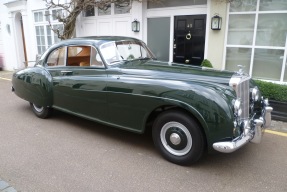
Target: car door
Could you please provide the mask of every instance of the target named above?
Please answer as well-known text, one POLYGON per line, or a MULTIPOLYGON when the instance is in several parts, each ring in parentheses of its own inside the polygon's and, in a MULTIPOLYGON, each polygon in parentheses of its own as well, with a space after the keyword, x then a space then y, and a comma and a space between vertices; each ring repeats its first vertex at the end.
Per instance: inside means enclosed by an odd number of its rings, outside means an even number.
POLYGON ((53 107, 65 111, 91 119, 102 121, 107 121, 107 101, 105 89, 107 76, 106 69, 99 56, 96 49, 91 46, 84 45, 82 46, 65 46, 53 51, 47 60, 47 70, 51 73, 53 80, 53 107))
POLYGON ((107 70, 108 77, 107 84, 107 89, 108 109, 109 121, 113 124, 117 125, 125 129, 141 133, 144 131, 144 127, 148 116, 152 110, 159 106, 163 105, 164 101, 157 97, 159 89, 157 90, 159 82, 156 82, 157 85, 154 85, 154 80, 144 77, 149 75, 148 74, 144 74, 139 71, 127 69, 112 68, 107 70))

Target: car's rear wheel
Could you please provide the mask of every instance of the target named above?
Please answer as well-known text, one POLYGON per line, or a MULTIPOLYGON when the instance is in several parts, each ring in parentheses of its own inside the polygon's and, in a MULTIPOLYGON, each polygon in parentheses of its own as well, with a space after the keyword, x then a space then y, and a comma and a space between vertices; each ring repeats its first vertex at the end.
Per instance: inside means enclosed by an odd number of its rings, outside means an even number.
POLYGON ((172 110, 164 112, 158 116, 154 123, 152 131, 153 139, 156 147, 165 158, 170 161, 177 164, 184 165, 191 164, 197 162, 201 157, 204 151, 204 147, 205 143, 203 135, 201 128, 196 121, 186 114, 186 113, 179 111, 172 110))
POLYGON ((52 112, 52 108, 40 106, 33 103, 30 103, 30 105, 32 109, 32 110, 37 117, 42 118, 44 119, 49 117, 50 116, 52 112))

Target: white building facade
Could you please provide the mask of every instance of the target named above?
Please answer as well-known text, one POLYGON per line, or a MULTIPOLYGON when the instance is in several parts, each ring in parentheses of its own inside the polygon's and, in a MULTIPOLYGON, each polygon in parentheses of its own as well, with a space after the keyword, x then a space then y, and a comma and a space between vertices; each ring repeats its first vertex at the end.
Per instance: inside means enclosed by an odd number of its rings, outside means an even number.
MULTIPOLYGON (((269 80, 282 83, 287 83, 287 0, 233 0, 231 4, 221 0, 165 0, 162 4, 158 4, 145 1, 141 2, 128 0, 120 4, 114 3, 101 8, 92 8, 80 15, 77 20, 76 31, 76 36, 86 36, 113 35, 134 37, 144 40, 158 58, 165 61, 199 65, 203 59, 209 59, 216 69, 238 70, 237 65, 243 65, 245 71, 255 78, 269 80), (211 30, 211 18, 216 15, 222 17, 221 30, 211 30), (136 19, 140 24, 139 32, 132 31, 131 24, 136 19)), ((0 5, 0 54, 4 63, 4 69, 11 70, 32 66, 37 54, 41 54, 48 47, 59 40, 49 28, 49 20, 55 28, 61 29, 62 25, 52 15, 58 10, 51 10, 47 13, 45 2, 41 0, 4 0, 0 5)), ((69 0, 61 0, 66 3, 69 0)))

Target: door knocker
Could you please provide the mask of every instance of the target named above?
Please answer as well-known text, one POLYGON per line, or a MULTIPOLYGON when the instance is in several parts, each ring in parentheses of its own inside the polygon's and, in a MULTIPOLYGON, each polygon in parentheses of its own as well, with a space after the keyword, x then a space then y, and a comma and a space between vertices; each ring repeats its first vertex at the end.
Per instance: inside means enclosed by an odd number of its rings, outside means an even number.
POLYGON ((190 32, 186 35, 186 39, 189 40, 191 39, 191 35, 190 32))

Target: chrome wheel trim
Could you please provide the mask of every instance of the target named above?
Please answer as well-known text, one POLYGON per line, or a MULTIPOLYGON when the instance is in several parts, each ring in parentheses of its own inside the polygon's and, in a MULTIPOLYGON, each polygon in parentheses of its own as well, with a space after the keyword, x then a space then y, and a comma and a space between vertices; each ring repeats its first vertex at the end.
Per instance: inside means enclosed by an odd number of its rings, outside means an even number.
POLYGON ((33 103, 33 106, 35 110, 39 113, 41 113, 44 109, 44 107, 42 106, 38 106, 33 103))
MULTIPOLYGON (((191 150, 192 146, 192 137, 189 131, 185 126, 178 122, 168 122, 163 126, 161 130, 160 135, 161 142, 166 150, 170 153, 176 156, 181 156, 185 155, 191 150), (171 147, 166 139, 166 134, 169 129, 171 129, 172 128, 176 128, 181 130, 185 135, 187 139, 187 143, 185 147, 181 150, 177 150, 171 147)), ((180 136, 176 133, 172 133, 170 136, 170 142, 175 145, 176 145, 180 144, 181 140, 179 137, 180 136)))

